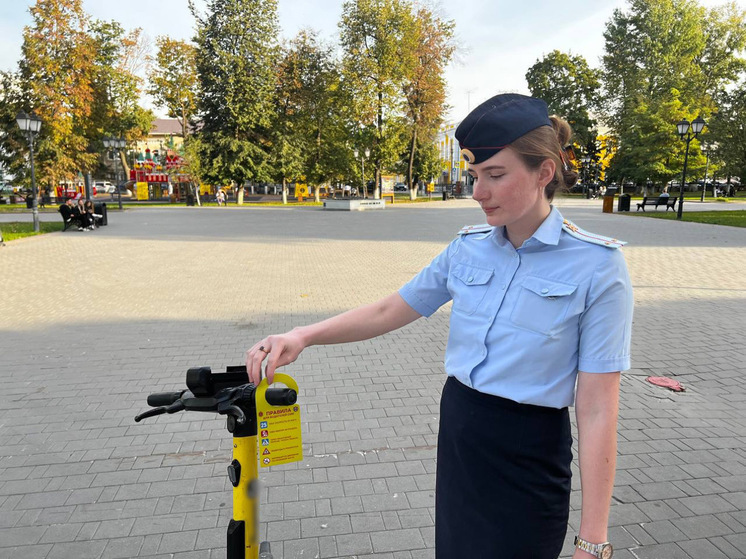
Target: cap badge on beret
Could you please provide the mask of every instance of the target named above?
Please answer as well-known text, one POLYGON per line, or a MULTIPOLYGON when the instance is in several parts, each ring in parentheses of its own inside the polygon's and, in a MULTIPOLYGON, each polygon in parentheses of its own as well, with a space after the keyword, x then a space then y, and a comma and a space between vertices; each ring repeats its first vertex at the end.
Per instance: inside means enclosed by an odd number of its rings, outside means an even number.
POLYGON ((475 161, 475 157, 471 150, 470 150, 466 148, 460 150, 460 153, 464 160, 468 163, 472 163, 475 161))

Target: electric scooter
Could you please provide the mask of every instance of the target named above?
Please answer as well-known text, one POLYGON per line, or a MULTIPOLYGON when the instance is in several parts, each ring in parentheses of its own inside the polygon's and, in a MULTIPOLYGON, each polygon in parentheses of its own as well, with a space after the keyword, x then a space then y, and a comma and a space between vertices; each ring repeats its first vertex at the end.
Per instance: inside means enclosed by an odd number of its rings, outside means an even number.
MULTIPOLYGON (((276 380, 295 388, 267 388, 262 381, 258 387, 247 381, 248 377, 245 366, 228 366, 225 373, 212 373, 210 367, 189 368, 186 375, 187 390, 149 394, 146 402, 153 408, 135 417, 135 421, 162 414, 171 414, 183 411, 211 412, 227 416, 226 427, 233 437, 233 458, 228 468, 228 475, 233 487, 233 515, 227 530, 227 559, 273 559, 269 542, 258 543, 259 492, 258 488, 257 451, 257 398, 263 398, 269 406, 273 407, 272 411, 259 412, 260 417, 286 412, 285 418, 297 411, 297 385, 287 375, 276 375, 276 380)), ((269 445, 269 437, 265 421, 260 421, 262 428, 262 445, 269 445)), ((270 466, 271 458, 265 457, 262 464, 270 466)), ((269 455, 269 448, 265 447, 263 453, 269 455)), ((260 400, 259 407, 266 408, 260 400)))

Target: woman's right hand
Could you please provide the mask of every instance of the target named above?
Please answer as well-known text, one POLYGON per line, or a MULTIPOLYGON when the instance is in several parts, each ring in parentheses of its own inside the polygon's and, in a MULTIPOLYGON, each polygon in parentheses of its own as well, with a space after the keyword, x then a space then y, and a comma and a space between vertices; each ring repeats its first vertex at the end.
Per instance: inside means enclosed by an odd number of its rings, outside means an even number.
POLYGON ((246 353, 246 367, 250 382, 258 385, 262 377, 262 365, 265 358, 268 359, 264 370, 269 385, 273 383, 276 368, 292 363, 307 346, 299 332, 295 329, 283 334, 267 336, 252 346, 246 353))

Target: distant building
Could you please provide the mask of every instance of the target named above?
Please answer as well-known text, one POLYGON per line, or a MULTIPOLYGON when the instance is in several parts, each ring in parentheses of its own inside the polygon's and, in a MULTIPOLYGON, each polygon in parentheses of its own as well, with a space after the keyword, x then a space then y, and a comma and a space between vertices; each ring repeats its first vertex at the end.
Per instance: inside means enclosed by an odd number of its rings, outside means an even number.
POLYGON ((466 162, 460 156, 460 151, 459 144, 455 137, 455 132, 460 122, 444 124, 436 137, 436 147, 438 151, 442 166, 440 174, 436 181, 436 184, 447 184, 447 185, 459 183, 466 184, 469 177, 466 172, 467 166, 466 162))
POLYGON ((182 129, 181 125, 177 119, 164 119, 158 118, 153 120, 151 131, 145 139, 141 140, 136 143, 136 151, 144 154, 148 148, 153 153, 161 153, 166 149, 172 149, 178 151, 183 143, 182 129))

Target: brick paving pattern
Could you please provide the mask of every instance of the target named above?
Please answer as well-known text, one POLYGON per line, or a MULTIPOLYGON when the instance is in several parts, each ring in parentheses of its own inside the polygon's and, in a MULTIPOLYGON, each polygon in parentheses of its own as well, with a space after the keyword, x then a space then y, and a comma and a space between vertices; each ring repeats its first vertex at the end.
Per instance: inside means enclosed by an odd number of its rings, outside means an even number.
MULTIPOLYGON (((444 247, 462 225, 484 221, 472 200, 389 207, 384 211, 346 213, 307 208, 163 208, 110 213, 110 226, 88 233, 70 231, 14 241, 0 248, 0 268, 5 289, 0 304, 0 559, 224 558, 225 529, 231 514, 231 486, 226 474, 232 444, 221 417, 187 412, 133 423, 149 392, 180 389, 188 367, 208 364, 215 370, 241 363, 245 349, 260 337, 328 316, 395 291, 444 247)), ((746 230, 601 213, 599 201, 559 201, 561 212, 584 228, 630 241, 625 251, 635 290, 636 311, 633 332, 633 369, 623 375, 619 433, 619 464, 609 533, 619 559, 746 558, 746 408, 744 330, 746 326, 746 230), (648 375, 676 377, 687 389, 677 394, 644 382, 648 375)), ((261 531, 272 543, 275 558, 353 558, 421 559, 433 557, 434 476, 439 393, 445 378, 442 363, 448 324, 448 308, 374 341, 309 349, 286 371, 300 382, 305 461, 261 471, 261 531)), ((571 556, 571 540, 579 523, 579 478, 576 468, 570 527, 563 557, 571 556)))

